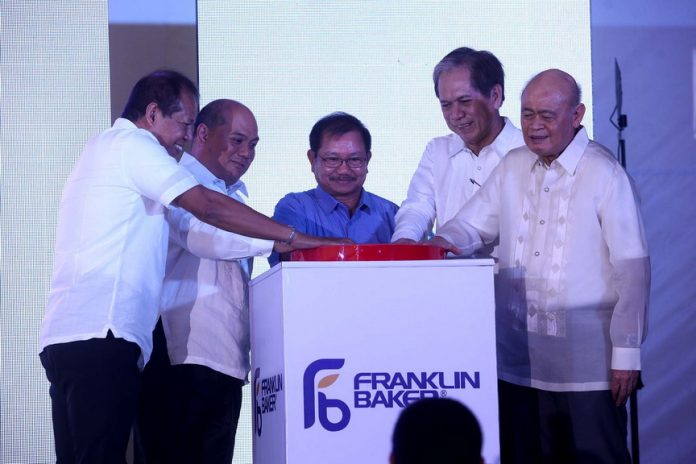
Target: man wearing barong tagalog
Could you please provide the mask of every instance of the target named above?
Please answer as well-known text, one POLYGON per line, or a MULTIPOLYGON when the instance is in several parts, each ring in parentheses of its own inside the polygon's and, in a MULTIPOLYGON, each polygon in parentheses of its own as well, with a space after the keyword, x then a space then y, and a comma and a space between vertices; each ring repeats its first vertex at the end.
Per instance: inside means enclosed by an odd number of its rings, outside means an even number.
POLYGON ((629 463, 626 441, 626 400, 636 387, 641 367, 640 346, 645 337, 650 275, 648 252, 636 192, 628 175, 608 150, 590 139, 581 124, 585 111, 579 87, 570 75, 554 68, 536 75, 522 92, 521 121, 526 146, 509 152, 477 194, 448 222, 440 228, 433 242, 463 255, 499 237, 499 274, 496 289, 496 314, 502 462, 510 463, 629 463))

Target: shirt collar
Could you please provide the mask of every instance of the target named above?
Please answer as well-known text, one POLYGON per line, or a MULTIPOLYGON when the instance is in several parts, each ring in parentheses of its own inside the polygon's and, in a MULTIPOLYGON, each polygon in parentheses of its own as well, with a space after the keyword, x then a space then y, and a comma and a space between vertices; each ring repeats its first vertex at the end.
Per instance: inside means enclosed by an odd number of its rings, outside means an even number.
POLYGON ((129 129, 137 128, 137 126, 131 121, 125 118, 117 118, 114 122, 112 128, 119 129, 126 129, 131 128, 129 129))
POLYGON ((160 143, 157 139, 154 134, 147 130, 137 127, 135 123, 125 118, 117 118, 114 122, 112 126, 113 129, 134 129, 139 130, 143 132, 148 136, 154 140, 159 144, 160 143))
POLYGON ((247 188, 244 182, 240 179, 238 181, 231 185, 227 187, 227 190, 229 194, 231 194, 235 193, 240 194, 247 198, 249 197, 248 193, 247 188))
POLYGON ((506 154, 511 150, 520 146, 520 142, 519 131, 507 117, 503 117, 504 123, 504 127, 490 146, 494 148, 494 152, 501 154, 501 156, 506 154))
MULTIPOLYGON (((337 200, 318 185, 315 190, 317 193, 317 200, 322 210, 325 214, 329 214, 340 205, 346 206, 337 200)), ((370 198, 366 194, 365 190, 362 189, 360 198, 356 210, 361 209, 370 208, 370 198)))
POLYGON ((241 179, 228 187, 223 180, 218 178, 209 170, 196 158, 192 155, 185 152, 180 160, 180 164, 189 170, 201 184, 206 185, 215 184, 230 195, 237 192, 248 198, 248 192, 244 183, 241 179))
POLYGON ((565 170, 571 176, 575 174, 579 162, 586 148, 589 143, 589 139, 585 129, 582 125, 579 130, 571 142, 556 160, 554 161, 559 163, 565 170))
MULTIPOLYGON (((507 117, 503 117, 504 125, 501 131, 489 146, 493 148, 493 152, 503 154, 503 155, 520 145, 515 143, 515 138, 517 130, 512 123, 507 117)), ((448 155, 450 158, 465 151, 470 152, 465 145, 463 140, 456 133, 453 142, 449 147, 449 151, 448 155)))
POLYGON ((460 153, 464 152, 465 148, 466 148, 464 143, 460 136, 456 134, 453 134, 452 143, 448 147, 448 157, 453 157, 460 153))

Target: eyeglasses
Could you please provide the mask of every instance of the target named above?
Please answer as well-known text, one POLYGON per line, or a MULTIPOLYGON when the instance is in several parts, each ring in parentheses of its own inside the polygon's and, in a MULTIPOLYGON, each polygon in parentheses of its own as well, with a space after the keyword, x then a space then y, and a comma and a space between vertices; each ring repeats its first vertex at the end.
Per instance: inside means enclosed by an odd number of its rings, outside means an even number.
POLYGON ((318 155, 322 162, 325 167, 332 169, 339 168, 344 162, 350 169, 358 169, 364 167, 366 163, 367 159, 360 157, 353 157, 345 159, 333 156, 325 157, 318 155))

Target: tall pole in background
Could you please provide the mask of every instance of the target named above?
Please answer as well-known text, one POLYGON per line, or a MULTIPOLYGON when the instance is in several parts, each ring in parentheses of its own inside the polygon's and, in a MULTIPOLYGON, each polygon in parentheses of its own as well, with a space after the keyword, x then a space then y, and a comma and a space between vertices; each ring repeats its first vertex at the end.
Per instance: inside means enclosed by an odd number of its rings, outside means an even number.
MULTIPOLYGON (((616 105, 609 119, 612 124, 618 131, 618 137, 617 158, 622 167, 626 170, 626 146, 623 132, 627 125, 627 115, 623 114, 622 109, 622 85, 621 72, 617 61, 615 58, 615 77, 616 105)), ((632 459, 633 464, 640 464, 638 417, 637 390, 643 387, 642 379, 639 374, 637 387, 631 395, 629 400, 630 408, 631 451, 632 459)))
POLYGON ((623 135, 623 131, 627 126, 627 115, 622 113, 622 87, 621 72, 617 61, 615 58, 615 81, 616 101, 616 105, 609 119, 612 124, 618 131, 618 147, 617 152, 618 160, 623 168, 626 169, 626 157, 625 140, 623 135))

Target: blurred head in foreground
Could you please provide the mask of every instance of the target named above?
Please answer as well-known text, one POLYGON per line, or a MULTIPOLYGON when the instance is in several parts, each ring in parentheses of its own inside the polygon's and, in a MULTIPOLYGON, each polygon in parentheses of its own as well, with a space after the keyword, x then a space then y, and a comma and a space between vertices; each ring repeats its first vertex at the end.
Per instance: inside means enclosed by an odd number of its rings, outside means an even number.
POLYGON ((477 419, 467 407, 455 400, 439 398, 421 400, 413 403, 403 410, 395 426, 392 439, 392 452, 390 458, 390 464, 481 464, 482 433, 477 419))

